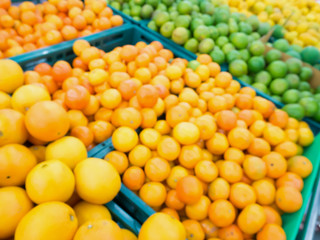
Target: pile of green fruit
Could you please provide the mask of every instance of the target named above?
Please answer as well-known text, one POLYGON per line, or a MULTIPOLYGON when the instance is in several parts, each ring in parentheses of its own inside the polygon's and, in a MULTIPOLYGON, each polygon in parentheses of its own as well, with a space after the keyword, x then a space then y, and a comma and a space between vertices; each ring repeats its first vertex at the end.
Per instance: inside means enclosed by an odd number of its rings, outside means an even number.
POLYGON ((169 11, 171 6, 175 5, 174 0, 113 0, 108 3, 112 6, 112 7, 123 12, 125 14, 131 16, 134 20, 139 21, 145 19, 151 19, 152 16, 154 12, 158 10, 161 11, 169 11))

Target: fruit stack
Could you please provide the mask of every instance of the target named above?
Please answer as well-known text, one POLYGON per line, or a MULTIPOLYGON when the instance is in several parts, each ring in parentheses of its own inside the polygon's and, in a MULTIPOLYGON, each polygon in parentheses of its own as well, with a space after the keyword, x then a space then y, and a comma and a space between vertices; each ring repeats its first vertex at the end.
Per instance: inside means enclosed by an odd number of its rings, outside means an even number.
POLYGON ((11 0, 0 0, 0 58, 5 58, 15 56, 20 54, 80 37, 85 36, 114 27, 124 24, 122 17, 113 14, 112 10, 106 6, 105 0, 86 0, 86 3, 80 0, 63 0, 59 1, 53 0, 39 4, 35 4, 30 1, 23 1, 20 5, 16 6, 11 5, 11 0))

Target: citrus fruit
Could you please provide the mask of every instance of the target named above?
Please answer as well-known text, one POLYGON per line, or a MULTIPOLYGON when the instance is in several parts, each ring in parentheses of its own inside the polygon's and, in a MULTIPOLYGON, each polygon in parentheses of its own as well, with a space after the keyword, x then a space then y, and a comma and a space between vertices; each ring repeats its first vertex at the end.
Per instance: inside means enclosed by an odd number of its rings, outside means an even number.
POLYGON ((24 76, 23 71, 19 64, 18 64, 12 60, 8 59, 1 59, 0 62, 0 76, 1 74, 0 83, 0 90, 5 92, 8 93, 12 93, 18 88, 23 85, 24 81, 24 76))

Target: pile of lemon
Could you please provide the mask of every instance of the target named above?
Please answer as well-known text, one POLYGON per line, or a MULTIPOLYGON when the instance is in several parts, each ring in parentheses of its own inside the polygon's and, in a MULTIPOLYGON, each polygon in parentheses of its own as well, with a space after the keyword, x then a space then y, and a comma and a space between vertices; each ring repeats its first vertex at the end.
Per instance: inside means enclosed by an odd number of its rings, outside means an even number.
POLYGON ((241 12, 249 16, 253 14, 257 15, 260 21, 270 23, 271 26, 278 24, 283 25, 289 17, 289 19, 285 26, 286 32, 284 37, 292 44, 296 44, 303 47, 313 45, 320 49, 320 5, 313 0, 258 0, 228 0, 228 3, 232 11, 241 12))

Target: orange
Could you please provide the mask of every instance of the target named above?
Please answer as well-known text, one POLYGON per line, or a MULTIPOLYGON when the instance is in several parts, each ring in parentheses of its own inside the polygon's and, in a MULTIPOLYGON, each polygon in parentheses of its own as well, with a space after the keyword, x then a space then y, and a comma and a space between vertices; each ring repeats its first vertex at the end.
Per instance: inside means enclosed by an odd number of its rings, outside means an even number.
POLYGON ((64 202, 68 200, 74 192, 75 184, 75 180, 72 172, 67 165, 58 160, 49 160, 51 161, 46 161, 39 164, 31 170, 27 176, 25 186, 28 195, 32 201, 38 204, 46 202, 55 201, 59 201, 64 202), (59 186, 65 186, 62 188, 59 186))
POLYGON ((267 141, 273 146, 277 145, 285 141, 285 134, 283 130, 280 127, 271 125, 267 125, 264 130, 263 132, 263 136, 266 141, 267 141))
POLYGON ((214 133, 213 137, 206 141, 206 146, 207 148, 212 154, 219 155, 223 154, 228 148, 229 147, 229 143, 226 136, 224 134, 217 132, 215 133, 214 133))
POLYGON ((267 154, 270 153, 271 149, 271 148, 268 142, 265 140, 261 138, 254 138, 251 144, 248 149, 248 153, 259 157, 262 157, 267 154))
POLYGON ((27 194, 25 190, 19 187, 4 187, 0 189, 0 201, 1 211, 0 218, 1 224, 0 233, 0 237, 4 239, 8 238, 14 235, 15 230, 17 226, 20 221, 24 216, 26 214, 32 209, 33 205, 27 194))
POLYGON ((38 145, 34 145, 30 147, 29 148, 29 149, 33 154, 36 158, 38 163, 41 162, 43 162, 45 159, 45 154, 46 148, 47 147, 38 145))
POLYGON ((200 200, 197 202, 193 204, 186 205, 185 211, 188 218, 196 220, 204 220, 206 217, 207 219, 208 211, 210 204, 211 203, 209 198, 205 196, 201 196, 200 200))
POLYGON ((0 109, 0 146, 3 146, 7 144, 13 143, 17 143, 22 144, 27 140, 28 134, 25 125, 25 119, 23 115, 19 112, 11 109, 0 109))
POLYGON ((82 51, 85 49, 89 48, 90 47, 90 43, 88 41, 81 39, 77 40, 76 40, 73 45, 73 49, 74 53, 78 56, 80 56, 82 51))
POLYGON ((11 108, 11 96, 8 94, 2 91, 0 91, 0 109, 11 108))
POLYGON ((131 79, 123 81, 119 84, 118 89, 121 94, 122 98, 125 100, 129 100, 134 96, 135 96, 139 87, 136 82, 131 79))
POLYGON ((249 185, 244 183, 236 183, 232 185, 230 191, 230 196, 229 198, 231 203, 237 208, 242 209, 251 204, 256 202, 256 195, 253 188, 249 185))
POLYGON ((114 221, 107 219, 101 219, 99 220, 94 220, 86 222, 86 223, 79 227, 74 237, 75 240, 96 239, 100 239, 104 237, 111 239, 118 239, 123 237, 122 232, 120 228, 114 221))
POLYGON ((180 179, 184 177, 189 175, 189 173, 187 169, 183 167, 178 165, 179 166, 174 166, 171 170, 169 175, 167 179, 166 180, 167 185, 173 189, 176 189, 177 183, 180 179))
POLYGON ((11 1, 9 0, 5 0, 1 2, 0 7, 0 8, 8 10, 9 9, 11 5, 11 1))
POLYGON ((251 109, 253 105, 253 101, 251 96, 246 94, 240 94, 236 97, 235 106, 238 107, 240 109, 251 109))
POLYGON ((65 61, 60 60, 55 63, 52 68, 52 75, 54 80, 59 83, 62 82, 69 77, 73 76, 72 75, 72 69, 69 63, 65 61))
POLYGON ((111 219, 111 215, 109 211, 105 206, 93 204, 84 201, 80 201, 82 202, 77 203, 73 208, 78 219, 78 225, 80 226, 86 222, 88 221, 92 221, 104 219, 111 219))
POLYGON ((236 124, 237 118, 236 114, 229 110, 224 110, 220 112, 219 112, 217 116, 217 121, 218 127, 226 131, 228 131, 236 127, 236 124))
POLYGON ((52 45, 57 44, 63 41, 63 39, 62 35, 59 31, 55 30, 52 30, 48 31, 44 37, 45 43, 49 45, 52 45))
POLYGON ((275 152, 270 152, 270 153, 266 155, 262 158, 265 163, 266 163, 267 169, 267 176, 271 178, 278 178, 285 174, 285 173, 287 169, 287 162, 285 158, 280 154, 275 152))
POLYGON ((177 194, 176 190, 170 190, 167 194, 166 200, 165 202, 166 206, 167 206, 172 209, 179 210, 183 209, 185 205, 182 201, 180 201, 177 195, 177 194))
POLYGON ((287 240, 286 235, 284 231, 279 225, 273 224, 266 224, 262 229, 257 235, 257 240, 272 240, 272 239, 287 240))
MULTIPOLYGON (((157 149, 157 148, 160 143, 161 137, 161 135, 157 130, 149 128, 141 131, 139 136, 140 138, 141 143, 150 149, 153 150, 157 149)), ((178 155, 180 151, 180 147, 179 150, 178 155)), ((167 160, 169 160, 168 158, 167 160)))
POLYGON ((149 108, 145 108, 141 110, 142 121, 141 126, 143 128, 149 128, 153 127, 156 123, 157 119, 157 115, 154 109, 149 108))
POLYGON ((201 83, 201 79, 197 74, 193 72, 188 72, 190 73, 186 73, 184 79, 186 86, 193 88, 197 88, 201 83))
POLYGON ((273 203, 275 199, 275 192, 276 190, 274 185, 269 181, 265 179, 261 179, 252 183, 252 187, 253 187, 256 193, 257 199, 257 203, 261 204, 262 205, 269 205, 273 203))
POLYGON ((207 140, 214 136, 215 131, 216 133, 217 128, 216 124, 213 118, 208 115, 204 115, 199 117, 198 117, 195 122, 200 131, 200 139, 207 140))
POLYGON ((192 107, 196 107, 198 106, 199 98, 198 94, 192 89, 190 88, 183 88, 181 92, 179 94, 179 98, 180 102, 184 102, 189 103, 192 107))
POLYGON ((114 109, 119 106, 120 102, 121 104, 122 99, 121 95, 119 91, 115 89, 107 89, 102 93, 100 101, 102 106, 108 109, 114 109))
POLYGON ((288 161, 288 171, 295 173, 300 176, 300 177, 305 178, 311 174, 313 167, 313 166, 309 159, 303 156, 293 156, 295 157, 291 157, 288 161))
POLYGON ((88 122, 88 120, 83 113, 79 110, 69 110, 68 113, 67 111, 70 122, 70 127, 71 129, 77 126, 87 126, 88 122))
POLYGON ((242 211, 239 215, 237 221, 238 227, 239 225, 240 230, 247 234, 254 234, 258 232, 264 225, 266 221, 266 216, 263 209, 260 205, 256 204, 250 204, 242 210, 242 211))
POLYGON ((40 239, 47 238, 47 236, 55 236, 62 240, 72 239, 76 231, 78 226, 78 222, 74 211, 71 207, 64 203, 60 202, 47 202, 39 205, 35 207, 25 215, 19 223, 15 233, 15 239, 20 240, 25 239, 36 238, 40 239), (56 226, 62 231, 56 231, 56 229, 50 226, 56 226), (39 230, 34 231, 35 227, 39 230))
POLYGON ((99 101, 96 96, 90 95, 89 102, 85 108, 81 110, 83 111, 82 112, 87 116, 91 116, 95 114, 100 108, 100 104, 99 101))
POLYGON ((218 235, 220 239, 233 240, 243 240, 244 238, 243 234, 237 225, 233 224, 232 225, 219 229, 218 234, 218 235))
POLYGON ((155 125, 154 128, 156 130, 161 134, 163 135, 168 134, 171 132, 171 127, 169 125, 167 121, 163 120, 158 120, 155 125))
POLYGON ((270 115, 269 120, 269 122, 276 126, 277 126, 281 128, 285 128, 287 126, 289 117, 287 113, 282 110, 277 109, 270 115))
POLYGON ((166 190, 163 184, 158 182, 148 182, 150 183, 145 183, 141 188, 139 192, 139 195, 142 200, 147 204, 152 207, 159 207, 165 202, 166 198, 166 190))
POLYGON ((280 226, 282 226, 282 221, 281 217, 279 213, 274 207, 270 206, 263 206, 265 214, 266 214, 266 224, 272 223, 276 224, 280 226))
POLYGON ((183 73, 181 69, 181 68, 177 67, 179 66, 173 65, 171 65, 167 67, 165 71, 167 77, 171 80, 175 80, 181 78, 183 73))
POLYGON ((254 97, 253 100, 253 109, 257 111, 262 114, 264 118, 268 118, 273 112, 275 110, 275 106, 272 102, 261 97, 254 97))
POLYGON ((112 143, 116 150, 123 152, 128 152, 132 149, 137 145, 139 140, 138 137, 137 133, 132 129, 128 127, 119 127, 119 128, 115 130, 112 136, 112 143))
POLYGON ((138 49, 134 46, 130 45, 126 45, 124 46, 123 46, 120 52, 120 55, 123 60, 127 62, 129 62, 135 60, 135 59, 138 54, 138 49))
POLYGON ((225 98, 221 96, 215 96, 211 98, 210 99, 208 102, 208 108, 211 113, 213 113, 213 114, 227 109, 227 103, 225 98))
POLYGON ((91 143, 92 145, 93 139, 94 141, 94 136, 91 130, 86 126, 78 126, 71 129, 70 135, 79 139, 83 142, 86 147, 88 147, 91 143))
POLYGON ((25 179, 30 170, 37 164, 36 158, 29 149, 22 145, 18 144, 7 144, 0 149, 0 156, 3 160, 1 163, 1 173, 0 186, 15 186, 24 185, 25 179))
POLYGON ((76 182, 76 189, 79 196, 84 200, 90 203, 99 204, 104 204, 112 200, 116 196, 120 189, 121 185, 121 180, 119 174, 115 168, 109 163, 101 159, 93 158, 89 158, 78 163, 74 170, 74 174, 76 182), (91 179, 88 182, 88 176, 91 179))
POLYGON ((160 211, 163 213, 165 213, 171 216, 172 217, 178 219, 176 220, 180 220, 180 218, 178 212, 176 210, 168 208, 164 208, 160 211))
POLYGON ((100 143, 110 138, 114 130, 114 126, 110 123, 102 120, 98 120, 96 121, 90 122, 88 126, 89 128, 92 132, 94 136, 94 142, 96 143, 100 143))
POLYGON ((313 142, 314 138, 313 131, 312 133, 311 129, 307 128, 300 128, 298 129, 299 137, 298 141, 299 145, 300 145, 304 147, 308 146, 313 142))
POLYGON ((241 110, 237 115, 239 120, 243 120, 246 124, 248 126, 249 126, 255 121, 254 117, 253 110, 248 110, 244 109, 246 110, 241 110))
POLYGON ((281 177, 277 179, 276 184, 277 188, 284 186, 289 186, 297 188, 300 191, 302 191, 304 184, 303 180, 302 179, 299 175, 296 174, 291 172, 287 172, 281 177))
POLYGON ((167 214, 163 213, 156 213, 152 215, 151 215, 142 226, 142 227, 139 234, 139 239, 149 240, 153 239, 154 240, 160 240, 164 239, 169 240, 185 240, 187 236, 186 231, 183 224, 179 221, 177 219, 173 218, 167 214))
POLYGON ((207 182, 211 182, 218 177, 218 169, 215 164, 211 161, 207 160, 203 160, 199 162, 198 162, 195 167, 195 175, 202 181, 207 182))
POLYGON ((144 167, 146 163, 152 156, 151 150, 147 147, 143 145, 137 145, 130 151, 129 156, 129 161, 133 166, 144 167))
POLYGON ((101 120, 105 121, 106 122, 110 122, 112 117, 113 112, 112 110, 101 107, 102 108, 98 108, 100 109, 95 113, 94 118, 96 121, 101 120))
POLYGON ((198 240, 203 239, 205 238, 205 234, 204 231, 201 226, 199 222, 195 220, 187 219, 188 220, 184 220, 182 223, 186 231, 186 239, 198 240))
POLYGON ((208 212, 209 218, 213 224, 219 227, 225 227, 231 225, 234 221, 236 217, 236 211, 234 207, 229 201, 221 199, 218 199, 211 204, 209 208, 209 214, 208 212))
POLYGON ((123 24, 123 18, 121 16, 117 15, 112 15, 114 16, 111 16, 110 20, 113 27, 119 26, 123 24))
POLYGON ((7 59, 1 59, 0 62, 0 90, 3 91, 7 93, 12 93, 19 87, 23 85, 24 81, 24 77, 22 68, 15 62, 11 60, 7 59))
POLYGON ((135 234, 134 234, 130 231, 126 229, 121 229, 123 238, 123 240, 136 240, 138 239, 135 234))
POLYGON ((100 58, 100 53, 98 49, 94 47, 89 47, 84 49, 83 49, 80 54, 80 57, 85 64, 89 64, 92 60, 100 58))
POLYGON ((263 132, 266 126, 266 122, 262 120, 258 120, 254 122, 249 128, 250 132, 256 137, 261 137, 263 134, 263 132))
POLYGON ((205 219, 201 221, 200 222, 201 225, 204 231, 207 238, 209 239, 213 239, 218 236, 218 227, 216 226, 207 218, 208 219, 205 219))
POLYGON ((118 151, 111 151, 103 158, 110 163, 115 167, 119 174, 121 174, 128 168, 129 162, 127 157, 126 154, 123 153, 118 151))
POLYGON ((234 183, 238 182, 242 179, 243 175, 243 171, 240 166, 240 165, 234 162, 230 161, 224 161, 221 165, 221 167, 218 167, 220 176, 226 180, 230 183, 234 183))
POLYGON ((174 138, 170 137, 165 137, 160 140, 157 147, 157 151, 160 156, 168 160, 168 161, 172 161, 178 158, 181 148, 179 144, 174 138))
POLYGON ((198 163, 202 158, 202 151, 200 147, 194 144, 194 145, 183 146, 181 149, 181 151, 179 157, 179 162, 181 165, 182 166, 189 169, 193 169, 198 163))
POLYGON ((261 158, 253 156, 247 155, 245 158, 244 162, 243 160, 243 168, 244 172, 248 178, 249 177, 252 180, 257 180, 261 179, 265 177, 267 173, 267 168, 266 164, 261 158))
POLYGON ((186 176, 178 180, 177 184, 176 189, 178 196, 179 199, 183 202, 187 204, 193 204, 200 200, 201 197, 203 193, 203 188, 201 183, 196 177, 192 176, 186 176))
POLYGON ((122 181, 126 187, 133 191, 139 190, 143 185, 145 182, 145 174, 143 170, 140 167, 132 166, 125 170, 125 171, 122 178, 122 181))
POLYGON ((301 208, 303 200, 300 192, 294 187, 286 186, 284 186, 277 189, 276 194, 275 200, 278 207, 285 212, 290 213, 298 211, 301 208))
POLYGON ((235 127, 237 128, 233 128, 228 134, 228 139, 231 146, 243 150, 247 149, 249 147, 253 140, 251 133, 246 129, 245 128, 235 127))
MULTIPOLYGON (((94 70, 95 69, 105 69, 106 65, 106 62, 102 59, 95 59, 91 61, 90 60, 89 67, 88 65, 90 71, 94 70)), ((105 74, 105 71, 104 72, 105 74)))
POLYGON ((159 95, 159 94, 156 88, 153 86, 149 84, 141 86, 137 92, 137 97, 139 104, 143 107, 153 107, 157 102, 159 95))
POLYGON ((210 198, 210 199, 214 201, 218 199, 225 199, 225 200, 229 198, 230 190, 230 186, 228 182, 225 179, 221 178, 217 178, 211 183, 210 184, 208 190, 208 195, 210 198))
MULTIPOLYGON (((166 120, 170 126, 171 127, 173 127, 177 125, 178 123, 186 121, 190 118, 189 117, 188 113, 183 107, 179 106, 174 106, 170 108, 166 111, 166 120)), ((171 96, 169 95, 166 99, 171 96)))
POLYGON ((154 182, 161 182, 168 178, 170 173, 170 165, 167 160, 157 157, 155 157, 150 159, 145 163, 144 170, 148 179, 149 179, 154 182))
POLYGON ((218 87, 225 88, 229 86, 232 80, 232 75, 228 72, 220 72, 220 74, 219 72, 215 78, 215 83, 216 87, 218 87))
POLYGON ((226 160, 233 161, 239 164, 243 164, 242 163, 244 160, 244 156, 245 158, 243 151, 240 150, 236 148, 229 148, 225 151, 224 155, 224 159, 226 160))
POLYGON ((276 146, 274 150, 279 153, 286 158, 292 157, 296 155, 297 155, 298 148, 296 144, 290 141, 285 141, 276 146))

